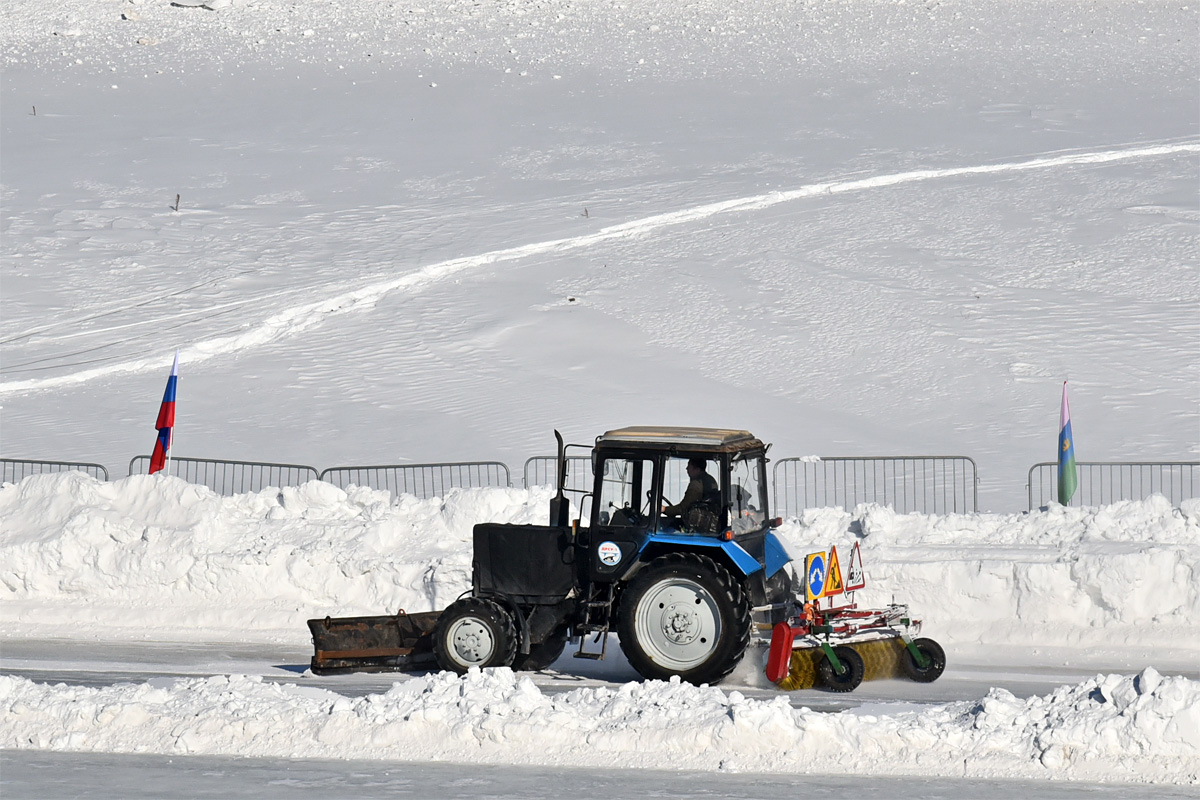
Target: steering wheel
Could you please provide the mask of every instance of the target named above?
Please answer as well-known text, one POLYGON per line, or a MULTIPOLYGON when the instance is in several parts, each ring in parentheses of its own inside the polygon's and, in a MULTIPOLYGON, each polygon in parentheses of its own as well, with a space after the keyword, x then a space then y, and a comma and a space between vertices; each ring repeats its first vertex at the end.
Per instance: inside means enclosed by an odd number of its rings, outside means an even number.
POLYGON ((643 518, 639 510, 631 506, 624 506, 616 508, 611 517, 611 524, 625 526, 634 526, 640 524, 643 518))

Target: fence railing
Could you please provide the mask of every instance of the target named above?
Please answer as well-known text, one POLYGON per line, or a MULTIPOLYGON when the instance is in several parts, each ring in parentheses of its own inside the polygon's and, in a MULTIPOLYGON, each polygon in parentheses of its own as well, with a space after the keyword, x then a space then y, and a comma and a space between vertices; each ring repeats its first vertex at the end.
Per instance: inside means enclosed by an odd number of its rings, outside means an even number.
MULTIPOLYGON (((218 494, 227 495, 259 491, 268 487, 280 488, 299 485, 318 478, 318 471, 313 467, 304 465, 195 458, 182 458, 172 457, 164 471, 189 482, 206 486, 218 494)), ((145 474, 149 471, 150 456, 142 455, 131 459, 128 475, 145 474)))
POLYGON ((330 482, 344 489, 351 485, 362 486, 378 490, 388 490, 395 496, 401 493, 412 494, 421 499, 443 496, 446 491, 452 488, 508 487, 512 484, 509 468, 501 462, 458 462, 448 463, 333 467, 320 472, 319 479, 330 482))
MULTIPOLYGON (((523 470, 524 487, 528 488, 532 486, 557 486, 557 458, 553 456, 535 456, 526 460, 523 470)), ((590 457, 576 456, 567 456, 567 479, 564 487, 566 491, 589 492, 593 487, 592 461, 590 457)))
POLYGON ((70 471, 80 471, 100 480, 106 481, 110 478, 107 468, 100 464, 85 462, 71 462, 5 458, 0 460, 0 483, 15 483, 29 475, 70 471))
POLYGON ((797 515, 806 508, 840 506, 848 510, 861 503, 876 503, 889 506, 902 513, 971 513, 978 509, 978 480, 975 462, 967 456, 899 456, 895 457, 831 457, 818 460, 789 458, 777 461, 773 470, 772 490, 775 513, 785 517, 797 515))
MULTIPOLYGON (((840 506, 849 510, 859 503, 873 502, 893 507, 900 513, 971 513, 978 510, 978 476, 975 462, 967 456, 898 456, 894 457, 836 457, 813 459, 784 458, 775 463, 772 484, 774 512, 789 518, 811 507, 840 506)), ((344 488, 357 485, 425 498, 442 495, 451 488, 511 487, 510 469, 496 461, 333 467, 320 472, 308 465, 193 458, 171 458, 170 474, 225 495, 256 491, 269 487, 296 486, 317 478, 344 488)), ((1163 494, 1176 506, 1186 500, 1200 497, 1200 462, 1078 462, 1079 484, 1071 505, 1093 506, 1163 494)), ((108 468, 98 463, 0 458, 0 482, 16 483, 28 475, 78 470, 101 480, 109 480, 108 468)), ((1057 463, 1044 461, 1029 468, 1027 488, 1030 511, 1057 500, 1057 463)), ((555 484, 556 459, 552 456, 534 456, 523 464, 524 487, 555 484)), ((592 462, 589 456, 568 456, 567 490, 587 492, 593 488, 592 462)), ((150 457, 142 455, 130 460, 129 475, 148 472, 150 457)))
MULTIPOLYGON (((1185 500, 1200 497, 1200 462, 1076 462, 1078 473, 1078 488, 1069 505, 1076 506, 1097 506, 1125 500, 1141 500, 1155 493, 1165 495, 1176 507, 1185 500)), ((1031 467, 1028 476, 1028 508, 1032 510, 1057 501, 1058 464, 1054 462, 1041 462, 1031 467)))

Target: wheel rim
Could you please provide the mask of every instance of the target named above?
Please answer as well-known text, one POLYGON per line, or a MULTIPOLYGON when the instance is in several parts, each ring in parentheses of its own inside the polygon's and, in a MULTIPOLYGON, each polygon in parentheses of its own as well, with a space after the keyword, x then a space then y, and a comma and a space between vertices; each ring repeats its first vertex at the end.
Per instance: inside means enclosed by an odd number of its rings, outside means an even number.
POLYGON ((643 596, 635 609, 635 629, 640 647, 652 661, 664 667, 675 670, 686 670, 701 664, 711 656, 720 640, 721 630, 720 610, 711 594, 694 581, 680 578, 672 578, 653 585, 643 596))
POLYGON ((469 617, 455 621, 447 634, 451 644, 451 652, 456 661, 467 666, 476 666, 486 662, 495 651, 495 641, 490 629, 478 619, 469 617))

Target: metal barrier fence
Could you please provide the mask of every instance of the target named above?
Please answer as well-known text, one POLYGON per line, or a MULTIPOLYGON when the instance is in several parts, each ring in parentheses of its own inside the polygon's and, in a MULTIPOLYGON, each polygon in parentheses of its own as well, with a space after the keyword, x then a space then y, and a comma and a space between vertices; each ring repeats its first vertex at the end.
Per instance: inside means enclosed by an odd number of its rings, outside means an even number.
POLYGON ((452 463, 332 467, 321 472, 318 479, 330 482, 344 489, 351 485, 363 486, 378 490, 388 490, 395 496, 401 493, 412 494, 421 499, 444 496, 446 490, 453 488, 510 487, 511 483, 509 467, 501 462, 459 462, 452 463))
POLYGON ((80 471, 100 480, 106 481, 110 478, 107 468, 100 464, 85 462, 70 462, 0 458, 0 483, 15 483, 29 475, 70 471, 80 471))
MULTIPOLYGON (((172 457, 165 471, 188 482, 207 486, 218 494, 227 495, 259 491, 268 487, 296 486, 318 478, 318 472, 314 467, 303 465, 193 458, 172 457)), ((145 474, 149 471, 150 456, 142 455, 131 459, 128 475, 145 474)))
MULTIPOLYGON (((553 456, 535 456, 526 460, 523 470, 523 477, 525 489, 534 486, 549 486, 556 489, 557 483, 557 458, 553 456)), ((567 461, 567 480, 564 488, 568 491, 590 492, 593 487, 592 461, 590 457, 576 456, 568 456, 567 461)))
MULTIPOLYGON (((978 510, 978 479, 975 461, 965 456, 900 456, 896 457, 833 457, 816 460, 785 458, 775 463, 772 481, 773 506, 777 515, 791 517, 810 507, 840 506, 849 510, 859 503, 872 502, 890 506, 902 513, 970 513, 978 510)), ((510 469, 500 461, 335 467, 320 472, 306 465, 191 458, 171 458, 170 474, 226 495, 301 484, 318 478, 344 488, 352 484, 425 498, 443 495, 450 488, 511 487, 510 469)), ((1177 507, 1184 500, 1200 497, 1200 462, 1079 462, 1079 488, 1070 505, 1093 506, 1163 494, 1177 507)), ((109 480, 109 470, 97 463, 0 458, 0 482, 16 483, 28 475, 78 470, 100 480, 109 480)), ((1040 508, 1057 499, 1057 463, 1044 461, 1031 467, 1028 474, 1028 509, 1040 508)), ((539 455, 524 462, 524 487, 555 484, 556 457, 539 455)), ((592 462, 588 456, 569 456, 566 489, 587 492, 593 488, 592 462)), ((130 460, 129 475, 146 473, 151 457, 143 455, 130 460)))
MULTIPOLYGON (((1069 505, 1076 506, 1097 506, 1125 500, 1140 500, 1156 493, 1166 496, 1174 506, 1179 506, 1183 500, 1200 497, 1200 462, 1076 462, 1078 470, 1078 488, 1069 505)), ((1028 508, 1032 510, 1057 501, 1058 466, 1057 462, 1041 462, 1030 468, 1028 476, 1028 508)))
POLYGON ((860 503, 875 503, 890 506, 900 513, 971 513, 978 509, 978 481, 976 463, 967 456, 899 456, 895 457, 834 457, 812 460, 791 458, 778 460, 773 469, 772 488, 775 514, 786 517, 795 516, 806 508, 840 506, 848 510, 860 503))

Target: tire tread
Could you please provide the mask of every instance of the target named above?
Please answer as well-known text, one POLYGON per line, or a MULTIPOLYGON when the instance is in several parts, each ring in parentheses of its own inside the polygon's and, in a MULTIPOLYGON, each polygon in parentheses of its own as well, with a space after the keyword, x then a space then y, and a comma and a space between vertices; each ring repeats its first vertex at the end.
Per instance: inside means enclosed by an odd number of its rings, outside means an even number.
POLYGON ((682 679, 695 684, 716 684, 729 675, 741 661, 749 644, 752 625, 750 604, 748 594, 725 567, 708 557, 693 553, 683 552, 664 555, 648 563, 623 590, 618 622, 621 649, 630 662, 645 678, 658 679, 675 674, 649 663, 638 647, 631 640, 633 604, 624 598, 640 596, 644 584, 651 582, 667 571, 676 570, 709 575, 714 579, 732 607, 735 624, 736 647, 722 663, 707 662, 680 675, 682 679))
POLYGON ((936 641, 926 638, 913 639, 913 645, 923 652, 931 661, 930 666, 924 670, 918 667, 911 653, 905 647, 901 656, 901 665, 907 677, 914 681, 924 683, 930 683, 937 680, 945 670, 945 654, 943 649, 936 641))
POLYGON ((499 630, 502 647, 498 645, 497 650, 490 662, 480 665, 481 668, 504 666, 511 666, 516 656, 517 644, 516 628, 509 614, 498 604, 488 599, 473 596, 457 600, 443 611, 434 628, 433 637, 433 646, 436 659, 440 668, 463 675, 469 668, 463 667, 446 654, 445 635, 450 625, 456 620, 468 616, 473 616, 486 622, 495 630, 499 630))

